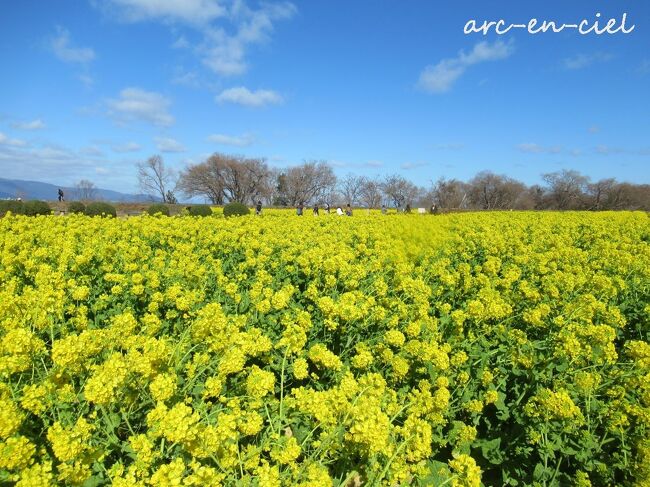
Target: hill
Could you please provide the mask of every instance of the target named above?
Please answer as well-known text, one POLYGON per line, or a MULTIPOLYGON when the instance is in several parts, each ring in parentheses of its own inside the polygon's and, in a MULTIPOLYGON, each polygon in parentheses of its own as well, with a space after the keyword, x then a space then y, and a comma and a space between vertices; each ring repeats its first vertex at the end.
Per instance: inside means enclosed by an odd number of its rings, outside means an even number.
MULTIPOLYGON (((75 199, 76 188, 58 186, 53 184, 36 181, 16 180, 0 178, 0 199, 13 198, 19 197, 25 200, 31 199, 48 200, 57 200, 57 192, 60 187, 64 192, 66 200, 70 201, 75 199)), ((135 194, 123 193, 106 189, 96 188, 96 199, 118 202, 136 202, 151 201, 155 199, 150 196, 143 194, 135 194)))

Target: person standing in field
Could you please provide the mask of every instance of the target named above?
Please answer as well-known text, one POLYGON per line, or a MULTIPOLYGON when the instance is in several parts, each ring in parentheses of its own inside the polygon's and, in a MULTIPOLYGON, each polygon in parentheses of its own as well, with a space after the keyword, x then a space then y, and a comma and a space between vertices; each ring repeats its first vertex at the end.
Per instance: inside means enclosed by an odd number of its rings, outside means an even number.
POLYGON ((348 203, 346 206, 346 213, 345 211, 346 216, 352 216, 352 209, 350 204, 348 203))
POLYGON ((58 201, 60 202, 64 201, 64 193, 62 189, 60 187, 58 190, 58 201))
POLYGON ((262 204, 261 200, 258 200, 256 207, 256 215, 261 215, 262 211, 262 204))
POLYGON ((297 207, 296 211, 298 216, 302 216, 303 214, 303 210, 304 206, 302 202, 297 206, 297 207))
POLYGON ((329 214, 330 214, 330 207, 329 203, 326 203, 325 208, 326 213, 329 214))
POLYGON ((315 204, 313 208, 313 215, 315 216, 319 216, 319 209, 318 204, 315 204))
POLYGON ((342 216, 344 214, 342 209, 340 208, 342 207, 337 207, 337 210, 336 211, 338 216, 342 216))
POLYGON ((381 212, 384 216, 385 215, 387 214, 387 210, 386 205, 382 205, 381 208, 381 212))

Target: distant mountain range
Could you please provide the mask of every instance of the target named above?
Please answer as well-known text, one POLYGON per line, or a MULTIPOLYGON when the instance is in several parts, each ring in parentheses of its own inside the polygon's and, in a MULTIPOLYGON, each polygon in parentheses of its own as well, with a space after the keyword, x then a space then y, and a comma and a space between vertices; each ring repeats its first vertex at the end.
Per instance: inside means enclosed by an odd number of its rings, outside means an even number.
MULTIPOLYGON (((0 199, 15 198, 19 197, 25 200, 35 199, 42 200, 57 200, 59 187, 63 190, 67 201, 73 201, 77 192, 75 188, 64 187, 36 181, 14 180, 0 178, 0 199)), ((95 193, 96 199, 117 202, 134 202, 151 201, 155 200, 151 196, 143 194, 129 194, 106 189, 96 188, 95 193)))

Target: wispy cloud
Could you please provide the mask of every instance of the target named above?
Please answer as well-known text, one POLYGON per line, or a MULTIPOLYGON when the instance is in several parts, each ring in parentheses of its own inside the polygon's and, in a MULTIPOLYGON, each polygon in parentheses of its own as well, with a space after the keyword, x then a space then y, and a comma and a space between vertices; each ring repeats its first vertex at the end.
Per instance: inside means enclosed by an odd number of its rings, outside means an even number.
POLYGON ((32 131, 36 130, 45 129, 46 125, 41 118, 30 121, 17 121, 12 123, 11 126, 16 129, 32 131))
POLYGON ((182 36, 178 37, 171 47, 175 49, 186 49, 190 47, 191 47, 191 45, 187 39, 184 36, 180 35, 182 36))
POLYGON ((58 26, 57 29, 57 35, 50 40, 50 48, 57 58, 65 62, 78 63, 86 63, 92 61, 95 57, 95 53, 93 49, 88 47, 73 47, 71 43, 69 31, 62 27, 58 26))
POLYGON ((95 146, 87 146, 79 150, 79 153, 83 155, 91 156, 96 157, 103 157, 104 155, 103 151, 99 148, 95 146))
POLYGON ((0 145, 0 165, 3 169, 3 177, 22 179, 42 179, 44 173, 50 174, 63 185, 66 180, 71 184, 83 178, 89 179, 101 183, 104 188, 107 182, 112 181, 119 187, 128 186, 132 177, 133 161, 108 161, 99 154, 91 154, 84 149, 77 151, 63 146, 51 144, 46 144, 36 147, 16 147, 0 145), (107 178, 101 170, 97 171, 98 167, 115 169, 119 167, 119 170, 111 171, 112 179, 107 178), (100 174, 104 175, 99 182, 95 177, 100 174))
POLYGON ((222 0, 185 0, 181 1, 173 0, 111 0, 100 6, 127 22, 134 22, 152 20, 161 20, 172 23, 177 22, 198 25, 204 25, 220 17, 226 16, 228 12, 222 0))
POLYGON ((162 152, 169 153, 178 153, 185 152, 186 148, 181 143, 176 140, 172 138, 166 137, 157 137, 153 140, 155 140, 158 150, 162 152))
POLYGON ((508 58, 514 53, 514 45, 512 41, 506 43, 499 40, 492 43, 485 41, 477 43, 469 53, 465 53, 463 50, 459 51, 458 56, 454 58, 449 58, 441 60, 438 64, 425 67, 419 77, 418 86, 425 91, 431 93, 444 93, 449 91, 453 85, 466 71, 470 67, 480 63, 501 60, 508 58))
POLYGON ((596 134, 600 132, 600 127, 596 125, 594 125, 588 128, 588 132, 591 134, 596 134))
POLYGON ((429 163, 423 162, 416 162, 410 163, 406 162, 408 163, 402 163, 400 166, 401 169, 406 170, 410 170, 422 167, 425 167, 429 165, 429 163))
POLYGON ((641 149, 635 148, 619 147, 604 145, 599 145, 595 148, 595 152, 600 155, 606 156, 613 155, 621 155, 642 156, 646 156, 650 155, 650 147, 642 148, 641 149))
POLYGON ((129 142, 121 144, 113 145, 111 147, 111 151, 118 153, 128 153, 137 152, 141 150, 141 146, 134 142, 129 142))
POLYGON ((520 151, 525 153, 540 154, 560 154, 563 149, 559 146, 545 146, 534 143, 523 143, 516 146, 520 151))
POLYGON ((2 133, 0 133, 0 145, 15 147, 24 147, 28 145, 25 141, 18 139, 14 139, 9 137, 2 133))
POLYGON ((217 74, 223 76, 239 75, 247 70, 246 54, 250 46, 268 42, 277 21, 291 18, 296 13, 296 7, 291 3, 286 1, 273 3, 261 2, 258 9, 249 8, 243 0, 236 0, 227 3, 221 0, 111 0, 104 4, 96 3, 99 7, 126 22, 135 22, 157 20, 170 25, 181 24, 189 27, 199 33, 202 39, 200 43, 194 46, 183 36, 177 38, 172 47, 187 48, 193 47, 204 65, 217 74))
POLYGON ((245 87, 241 86, 227 89, 221 92, 215 99, 218 103, 233 103, 251 107, 260 107, 272 104, 279 104, 283 102, 283 97, 275 91, 262 89, 254 91, 252 91, 245 87))
POLYGON ((384 166, 384 164, 382 161, 376 160, 369 160, 371 161, 367 161, 363 166, 373 168, 379 168, 384 166))
POLYGON ((91 88, 94 84, 95 81, 93 77, 87 74, 79 74, 77 77, 84 85, 87 88, 91 88))
POLYGON ((202 84, 201 80, 197 72, 193 71, 186 71, 180 67, 176 69, 175 74, 171 81, 174 84, 188 87, 193 88, 199 88, 202 84))
POLYGON ((168 111, 171 104, 171 100, 159 93, 146 91, 139 88, 130 87, 122 90, 117 99, 108 100, 108 115, 121 124, 127 124, 132 122, 139 121, 151 123, 157 126, 171 126, 174 122, 174 118, 168 111))
POLYGON ((207 137, 207 141, 222 145, 226 145, 240 147, 246 147, 252 145, 255 141, 255 137, 251 134, 244 134, 240 136, 236 136, 221 134, 213 134, 207 137))
POLYGON ((597 63, 608 62, 614 58, 613 54, 601 52, 589 54, 578 54, 575 56, 563 59, 563 64, 564 68, 570 70, 576 70, 585 68, 597 63))
POLYGON ((243 1, 235 1, 230 12, 230 18, 236 29, 236 34, 231 34, 222 27, 213 27, 206 32, 204 42, 199 46, 199 50, 203 64, 216 73, 223 76, 229 76, 242 74, 247 70, 246 55, 249 46, 268 42, 276 21, 292 18, 296 11, 295 5, 288 2, 271 3, 262 4, 258 10, 249 9, 243 1))
POLYGON ((643 74, 650 73, 650 59, 646 59, 641 62, 641 63, 638 68, 638 72, 643 73, 643 74))

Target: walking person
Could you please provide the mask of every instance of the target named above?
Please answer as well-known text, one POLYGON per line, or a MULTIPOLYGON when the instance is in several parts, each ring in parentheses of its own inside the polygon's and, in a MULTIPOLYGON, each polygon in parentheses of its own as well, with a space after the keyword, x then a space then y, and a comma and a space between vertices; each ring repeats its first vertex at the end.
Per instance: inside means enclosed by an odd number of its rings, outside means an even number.
POLYGON ((297 206, 296 211, 296 213, 298 216, 302 216, 303 214, 303 210, 304 206, 302 202, 297 206))
POLYGON ((58 190, 58 201, 60 202, 64 201, 64 193, 62 189, 60 187, 58 190))
POLYGON ((261 215, 262 211, 262 204, 261 200, 258 200, 255 210, 256 211, 256 215, 261 215))

